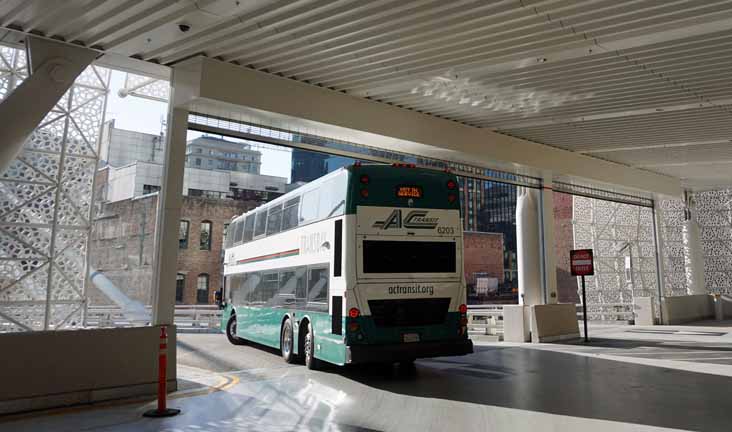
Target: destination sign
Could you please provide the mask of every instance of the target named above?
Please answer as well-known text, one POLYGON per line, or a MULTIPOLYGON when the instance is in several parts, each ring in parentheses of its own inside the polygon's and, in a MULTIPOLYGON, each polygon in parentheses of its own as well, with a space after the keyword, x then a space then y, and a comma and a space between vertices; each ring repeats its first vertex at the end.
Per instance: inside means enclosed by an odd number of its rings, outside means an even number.
POLYGON ((422 198, 422 188, 418 186, 398 186, 396 192, 397 197, 414 198, 422 198))

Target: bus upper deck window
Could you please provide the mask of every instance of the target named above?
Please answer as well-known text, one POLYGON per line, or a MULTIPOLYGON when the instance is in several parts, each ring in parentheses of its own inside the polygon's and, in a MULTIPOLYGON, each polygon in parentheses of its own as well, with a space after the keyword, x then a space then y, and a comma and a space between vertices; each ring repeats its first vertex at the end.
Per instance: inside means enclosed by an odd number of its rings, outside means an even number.
POLYGON ((256 219, 254 233, 254 237, 258 237, 265 234, 266 230, 267 213, 266 209, 256 212, 256 219))

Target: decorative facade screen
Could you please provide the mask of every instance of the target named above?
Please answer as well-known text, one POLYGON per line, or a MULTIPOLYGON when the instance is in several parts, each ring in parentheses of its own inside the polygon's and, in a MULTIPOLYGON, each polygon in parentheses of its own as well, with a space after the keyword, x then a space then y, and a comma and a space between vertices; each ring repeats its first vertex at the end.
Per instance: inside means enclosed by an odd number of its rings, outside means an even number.
POLYGON ((658 299, 658 289, 656 251, 653 226, 653 209, 646 207, 579 196, 573 196, 573 244, 575 249, 594 249, 595 275, 587 278, 587 295, 588 311, 594 319, 603 319, 632 318, 632 301, 635 296, 651 297, 658 299))
MULTIPOLYGON (((22 152, 0 178, 0 332, 69 328, 82 325, 84 318, 87 268, 86 249, 94 210, 92 192, 98 157, 98 137, 103 120, 110 76, 110 70, 91 65, 81 75, 29 138, 22 152)), ((0 99, 6 97, 27 75, 26 56, 23 50, 0 46, 0 99)))

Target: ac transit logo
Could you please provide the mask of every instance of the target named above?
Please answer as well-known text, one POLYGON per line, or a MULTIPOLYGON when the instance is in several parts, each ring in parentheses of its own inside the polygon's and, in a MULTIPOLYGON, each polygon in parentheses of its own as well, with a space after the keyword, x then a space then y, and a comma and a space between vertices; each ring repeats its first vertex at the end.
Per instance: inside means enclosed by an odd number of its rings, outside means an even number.
POLYGON ((407 213, 406 217, 402 218, 402 210, 396 208, 384 221, 376 221, 373 225, 374 228, 379 228, 384 230, 392 228, 425 229, 433 229, 437 227, 439 220, 437 217, 427 217, 428 211, 414 210, 407 213))

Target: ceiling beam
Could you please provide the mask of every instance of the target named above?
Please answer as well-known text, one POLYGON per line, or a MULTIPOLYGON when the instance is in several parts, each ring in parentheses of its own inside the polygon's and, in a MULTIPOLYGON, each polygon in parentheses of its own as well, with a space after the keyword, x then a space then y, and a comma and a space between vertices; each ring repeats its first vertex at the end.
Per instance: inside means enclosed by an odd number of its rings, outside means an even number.
POLYGON ((198 57, 180 64, 178 68, 199 69, 200 73, 195 84, 199 88, 184 90, 193 96, 188 104, 204 103, 235 116, 238 107, 246 107, 282 116, 284 125, 316 132, 328 127, 329 136, 342 139, 359 137, 347 140, 384 148, 393 148, 397 145, 418 145, 441 150, 443 158, 458 162, 478 164, 489 167, 499 164, 516 172, 540 174, 550 173, 567 175, 599 183, 677 197, 682 191, 678 179, 641 170, 482 129, 353 96, 211 59, 198 57), (343 132, 341 136, 333 136, 335 130, 343 132))

